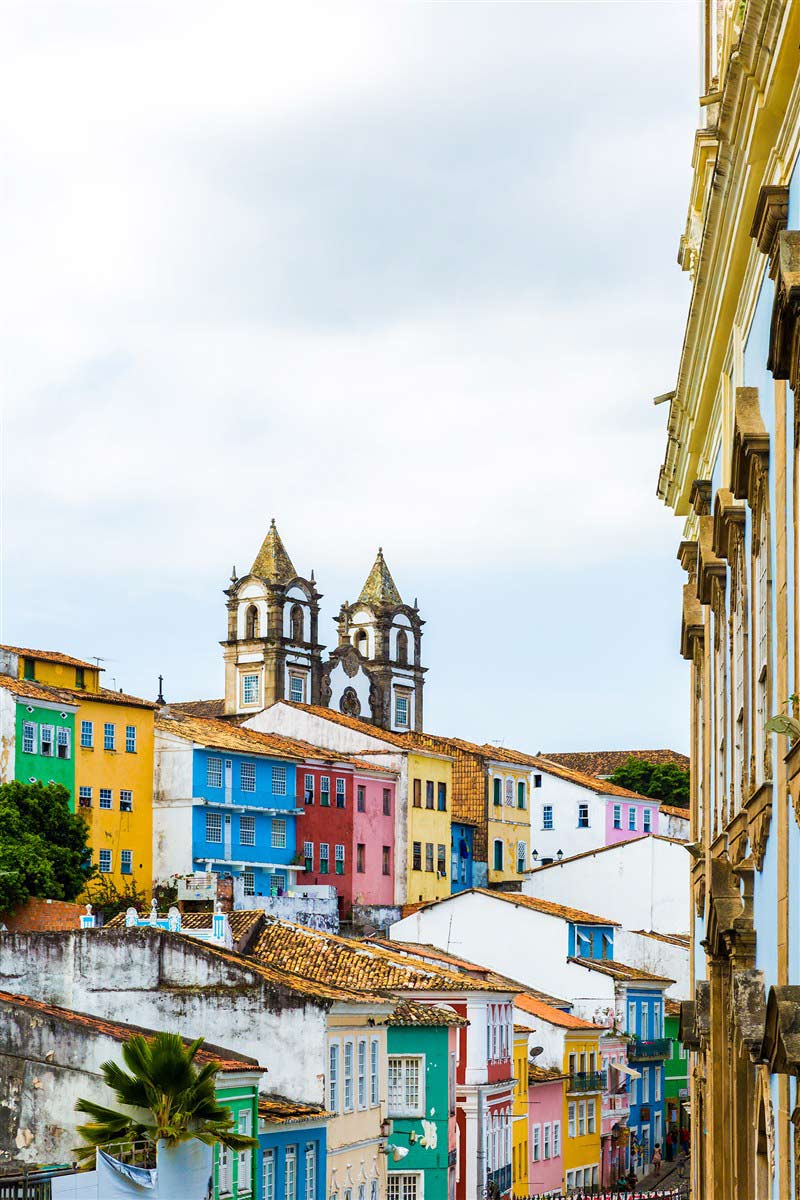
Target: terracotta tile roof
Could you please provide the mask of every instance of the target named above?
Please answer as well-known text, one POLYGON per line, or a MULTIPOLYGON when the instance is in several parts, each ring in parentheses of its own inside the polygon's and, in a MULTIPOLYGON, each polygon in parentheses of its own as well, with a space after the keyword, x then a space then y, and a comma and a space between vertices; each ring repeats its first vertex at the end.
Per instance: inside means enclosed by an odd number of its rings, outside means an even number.
POLYGON ((665 942, 684 949, 689 949, 691 940, 689 935, 680 933, 672 934, 667 934, 653 931, 635 930, 632 933, 665 942))
POLYGON ((681 1007, 681 1000, 668 997, 664 997, 664 1007, 665 1015, 671 1017, 680 1017, 681 1007))
POLYGON ((603 1032, 604 1028, 594 1024, 572 1014, 542 1002, 526 993, 521 993, 514 996, 513 1006, 551 1024, 567 1029, 578 1029, 592 1031, 603 1032))
POLYGON ((280 701, 292 708, 300 710, 349 728, 355 731, 382 741, 408 752, 413 751, 413 747, 406 734, 400 734, 380 728, 366 721, 351 717, 334 710, 320 706, 304 704, 287 700, 280 701))
POLYGON ((20 656, 97 671, 103 671, 96 662, 86 661, 63 653, 59 651, 45 651, 19 647, 0 643, 0 651, 6 651, 20 656))
POLYGON ((399 1004, 392 1015, 384 1023, 390 1026, 397 1027, 410 1027, 419 1026, 434 1027, 467 1026, 469 1021, 447 1006, 439 1006, 406 1000, 399 1004))
POLYGON ((253 948, 252 954, 260 963, 269 963, 274 968, 287 969, 299 975, 324 981, 333 988, 340 987, 392 992, 452 992, 459 993, 477 991, 509 992, 509 986, 431 964, 407 954, 393 953, 376 945, 314 930, 291 922, 269 917, 253 948))
MULTIPOLYGON (((228 922, 235 947, 240 947, 241 943, 256 933, 265 918, 262 910, 235 909, 227 914, 228 922)), ((183 913, 181 920, 181 932, 188 932, 212 929, 213 913, 209 911, 183 913)), ((119 913, 101 927, 102 930, 125 929, 125 913, 119 913)), ((150 914, 144 911, 140 914, 141 920, 146 920, 150 914)), ((160 919, 166 919, 167 913, 159 913, 160 919)))
MULTIPOLYGON (((568 768, 541 755, 531 755, 504 747, 502 753, 508 760, 541 772, 550 774, 596 793, 648 802, 648 798, 593 775, 568 768)), ((499 749, 493 746, 486 749, 499 749)))
POLYGON ((225 698, 179 702, 170 702, 166 707, 172 712, 179 711, 191 716, 221 719, 225 717, 225 698))
POLYGON ((534 1033, 534 1028, 515 1023, 513 1026, 514 1033, 520 1035, 528 1035, 534 1033))
POLYGON ((69 705, 78 705, 86 703, 105 703, 152 709, 158 707, 153 702, 124 693, 103 688, 95 692, 84 689, 70 688, 17 679, 0 675, 0 686, 23 698, 37 699, 69 705))
POLYGON ((373 772, 376 765, 360 761, 356 758, 333 750, 321 748, 305 741, 278 734, 260 732, 246 727, 215 719, 190 716, 180 711, 167 714, 162 709, 156 718, 156 727, 159 731, 188 739, 203 746, 252 754, 258 754, 298 761, 316 760, 356 767, 373 772))
POLYGON ((686 755, 667 748, 659 750, 636 750, 548 753, 543 753, 543 757, 572 769, 589 775, 606 776, 610 775, 617 769, 625 764, 630 757, 660 765, 673 765, 689 771, 690 761, 686 755))
POLYGON ((550 1083, 563 1080, 569 1077, 556 1068, 546 1068, 534 1065, 529 1065, 528 1072, 528 1080, 529 1084, 545 1083, 550 1083))
POLYGON ((506 892, 481 888, 473 888, 473 892, 540 913, 566 920, 572 923, 589 924, 603 926, 619 927, 619 922, 585 912, 585 911, 551 901, 516 893, 506 892))
POLYGON ((687 807, 682 807, 661 803, 659 806, 659 811, 668 815, 682 818, 686 820, 690 820, 690 811, 687 807))
POLYGON ((674 983, 675 980, 648 972, 644 970, 622 963, 616 960, 604 960, 576 957, 569 957, 569 961, 624 982, 635 982, 674 983))
POLYGON ((478 757, 485 763, 491 762, 504 763, 510 766, 520 766, 513 751, 506 755, 504 748, 488 744, 478 744, 459 737, 426 733, 421 735, 411 732, 404 735, 409 743, 428 749, 433 748, 441 751, 446 754, 455 750, 478 757))
POLYGON ((297 1102, 276 1094, 263 1094, 259 1096, 258 1107, 258 1117, 272 1124, 309 1123, 326 1121, 336 1115, 325 1110, 322 1105, 297 1102))
MULTIPOLYGON (((156 1036, 156 1031, 136 1025, 118 1022, 49 1004, 22 995, 0 992, 0 1003, 34 1012, 43 1017, 50 1017, 84 1029, 88 1031, 110 1037, 117 1041, 126 1042, 133 1034, 140 1034, 150 1039, 156 1036)), ((195 1056, 195 1062, 200 1066, 210 1063, 217 1063, 223 1071, 267 1070, 258 1064, 256 1059, 238 1054, 205 1041, 195 1056)), ((189 1046, 192 1039, 183 1038, 184 1044, 189 1046)))
POLYGON ((656 834, 641 834, 636 837, 587 850, 538 867, 529 869, 526 873, 532 876, 539 872, 558 868, 566 864, 594 856, 598 854, 618 851, 649 838, 655 841, 686 847, 686 842, 681 839, 678 839, 656 834))

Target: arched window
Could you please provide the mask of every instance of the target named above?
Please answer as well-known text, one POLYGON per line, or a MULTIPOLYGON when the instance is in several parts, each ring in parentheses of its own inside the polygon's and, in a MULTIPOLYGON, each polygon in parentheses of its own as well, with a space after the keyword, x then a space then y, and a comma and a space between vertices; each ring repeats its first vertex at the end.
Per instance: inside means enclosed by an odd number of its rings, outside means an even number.
POLYGON ((368 636, 366 630, 360 629, 356 636, 356 647, 364 657, 368 657, 368 636))
POLYGON ((497 871, 503 871, 503 843, 502 839, 496 839, 494 842, 494 869, 497 871))
POLYGON ((302 642, 304 639, 304 614, 302 605, 296 604, 292 606, 290 617, 292 642, 302 642))
POLYGON ((400 629, 397 634, 396 656, 398 664, 405 665, 408 661, 408 638, 405 630, 400 629))
POLYGON ((253 639, 258 637, 259 622, 258 611, 256 605, 252 605, 247 609, 246 616, 246 639, 253 639))

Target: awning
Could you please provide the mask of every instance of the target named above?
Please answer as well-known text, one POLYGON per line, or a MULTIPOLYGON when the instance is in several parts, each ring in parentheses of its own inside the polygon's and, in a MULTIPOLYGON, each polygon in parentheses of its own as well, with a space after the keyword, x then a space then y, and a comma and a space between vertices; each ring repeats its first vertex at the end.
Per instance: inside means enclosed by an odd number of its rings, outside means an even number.
POLYGON ((634 1079, 640 1079, 642 1074, 638 1071, 625 1064, 617 1063, 613 1063, 612 1065, 614 1069, 621 1073, 625 1074, 634 1079))

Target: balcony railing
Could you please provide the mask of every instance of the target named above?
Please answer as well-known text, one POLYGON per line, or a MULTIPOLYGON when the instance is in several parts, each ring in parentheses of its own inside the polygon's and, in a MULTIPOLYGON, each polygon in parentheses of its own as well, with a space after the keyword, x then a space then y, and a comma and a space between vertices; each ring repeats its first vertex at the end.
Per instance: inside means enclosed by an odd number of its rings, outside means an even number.
POLYGON ((598 1092, 606 1090, 606 1072, 581 1072, 570 1075, 567 1088, 568 1092, 598 1092))
POLYGON ((662 1039, 647 1040, 633 1039, 628 1045, 628 1061, 635 1061, 661 1059, 665 1059, 671 1056, 671 1039, 661 1038, 662 1039))
POLYGON ((499 1194, 501 1196, 510 1190, 512 1185, 512 1171, 511 1164, 507 1164, 506 1166, 487 1173, 487 1185, 495 1184, 499 1194))

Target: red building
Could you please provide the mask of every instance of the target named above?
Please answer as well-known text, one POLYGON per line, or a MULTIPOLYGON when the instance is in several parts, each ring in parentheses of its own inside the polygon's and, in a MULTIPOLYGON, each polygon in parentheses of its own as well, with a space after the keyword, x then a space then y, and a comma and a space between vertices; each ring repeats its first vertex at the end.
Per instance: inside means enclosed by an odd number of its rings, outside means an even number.
POLYGON ((340 915, 348 919, 354 906, 391 906, 394 900, 395 848, 395 810, 396 772, 358 759, 341 757, 322 762, 311 758, 297 766, 298 807, 303 809, 298 831, 298 847, 305 861, 305 870, 298 873, 298 886, 322 884, 335 886, 339 895, 340 915))

